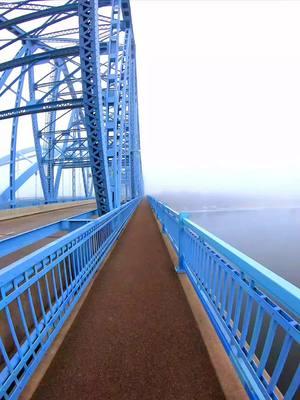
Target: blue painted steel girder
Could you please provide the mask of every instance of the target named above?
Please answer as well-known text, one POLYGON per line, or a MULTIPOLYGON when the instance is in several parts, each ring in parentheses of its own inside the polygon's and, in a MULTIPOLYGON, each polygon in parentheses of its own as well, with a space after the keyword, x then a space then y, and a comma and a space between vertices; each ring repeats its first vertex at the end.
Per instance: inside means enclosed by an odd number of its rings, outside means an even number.
POLYGON ((100 215, 104 214, 112 209, 112 203, 110 185, 108 171, 108 166, 106 150, 106 140, 103 120, 101 80, 100 73, 100 55, 98 41, 99 30, 98 21, 98 0, 79 0, 79 8, 80 48, 80 57, 82 76, 83 99, 85 115, 85 123, 87 131, 88 143, 97 205, 100 215))
POLYGON ((0 111, 0 120, 2 120, 14 117, 19 117, 25 115, 38 113, 51 111, 58 110, 62 110, 75 108, 79 108, 83 106, 83 102, 81 98, 77 99, 72 99, 64 101, 58 101, 42 103, 30 104, 26 106, 7 110, 0 111))
MULTIPOLYGON (((24 65, 35 64, 39 64, 45 62, 56 59, 61 58, 73 56, 79 56, 79 46, 73 46, 69 47, 37 53, 35 53, 29 56, 17 58, 6 62, 0 63, 0 72, 5 70, 10 69, 16 68, 24 65)), ((105 54, 107 53, 107 43, 99 43, 100 48, 102 53, 105 54)))
MULTIPOLYGON (((38 164, 34 163, 17 178, 15 179, 14 188, 15 192, 23 186, 26 182, 31 177, 38 172, 38 164)), ((1 201, 5 203, 9 201, 12 201, 11 196, 11 186, 10 186, 4 190, 1 194, 0 197, 1 201)))
POLYGON ((48 8, 49 9, 40 10, 36 12, 31 13, 22 15, 7 21, 0 23, 0 30, 7 29, 13 26, 26 22, 32 21, 41 18, 54 15, 55 14, 60 14, 68 12, 73 11, 73 12, 77 10, 77 5, 78 4, 75 3, 71 4, 65 4, 61 6, 48 8))
POLYGON ((28 9, 34 12, 8 19, 9 13, 0 14, 0 30, 6 30, 15 36, 0 47, 0 57, 3 50, 13 44, 20 43, 21 47, 14 58, 0 64, 0 86, 2 99, 9 93, 18 94, 20 100, 15 102, 15 107, 0 111, 0 120, 9 119, 15 120, 12 137, 12 145, 10 157, 11 177, 9 188, 12 206, 14 202, 15 192, 31 175, 24 173, 21 180, 15 177, 16 147, 18 132, 19 118, 24 115, 31 115, 38 169, 46 203, 57 200, 63 169, 72 168, 72 187, 75 168, 81 168, 84 188, 87 197, 92 192, 89 182, 90 170, 92 172, 99 213, 102 214, 137 196, 138 191, 134 189, 135 181, 142 181, 141 169, 134 167, 141 162, 135 139, 139 133, 136 127, 137 105, 132 82, 135 78, 136 72, 132 67, 132 62, 135 58, 135 49, 131 21, 130 5, 128 0, 96 0, 92 1, 67 2, 61 7, 34 7, 28 9), (56 29, 54 25, 75 15, 79 16, 80 24, 78 28, 73 29, 71 25, 67 30, 56 29), (70 47, 63 47, 64 40, 60 41, 60 35, 79 32, 78 39, 67 42, 77 44, 70 47), (69 128, 61 135, 60 118, 69 119, 69 128), (48 36, 59 39, 57 45, 54 41, 49 44, 44 41, 48 36), (22 88, 24 83, 29 85, 29 100, 22 88), (30 31, 18 26, 24 22, 30 22, 30 31), (110 6, 110 13, 99 9, 103 6, 110 6), (52 72, 41 75, 42 70, 50 67, 52 72), (53 79, 51 74, 56 74, 57 78, 53 79), (115 198, 112 203, 112 192, 115 198), (47 28, 47 34, 42 33, 47 28))

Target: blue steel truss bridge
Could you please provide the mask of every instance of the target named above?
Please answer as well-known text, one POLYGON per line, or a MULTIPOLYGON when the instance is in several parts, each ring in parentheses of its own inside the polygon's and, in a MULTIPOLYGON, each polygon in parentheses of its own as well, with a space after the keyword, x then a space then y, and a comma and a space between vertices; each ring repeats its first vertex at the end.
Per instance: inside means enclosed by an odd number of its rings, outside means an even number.
POLYGON ((96 197, 99 212, 102 214, 140 195, 143 190, 140 155, 136 70, 135 44, 131 21, 129 1, 99 1, 95 2, 61 1, 46 1, 0 2, 0 29, 1 33, 0 50, 0 121, 7 120, 2 126, 10 136, 9 156, 7 160, 9 176, 0 196, 2 205, 16 207, 16 193, 33 175, 38 174, 38 185, 45 203, 57 202, 62 189, 64 172, 71 184, 72 196, 76 198, 76 185, 80 179, 84 198, 96 197), (20 158, 18 145, 25 147, 28 142, 32 142, 34 157, 26 170, 19 172, 16 167, 20 158))
POLYGON ((153 197, 145 198, 141 159, 135 41, 129 0, 13 0, 0 2, 0 206, 0 358, 0 399, 69 400, 222 400, 264 399, 271 400, 295 400, 300 398, 300 289, 192 222, 187 213, 179 213, 153 197))

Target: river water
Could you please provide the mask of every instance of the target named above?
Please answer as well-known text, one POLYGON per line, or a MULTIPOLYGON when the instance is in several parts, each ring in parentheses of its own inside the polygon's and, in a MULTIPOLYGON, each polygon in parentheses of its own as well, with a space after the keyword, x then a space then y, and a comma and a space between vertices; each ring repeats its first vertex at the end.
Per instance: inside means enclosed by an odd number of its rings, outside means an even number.
POLYGON ((190 213, 190 219, 228 243, 300 288, 300 208, 277 208, 261 209, 215 211, 190 213))

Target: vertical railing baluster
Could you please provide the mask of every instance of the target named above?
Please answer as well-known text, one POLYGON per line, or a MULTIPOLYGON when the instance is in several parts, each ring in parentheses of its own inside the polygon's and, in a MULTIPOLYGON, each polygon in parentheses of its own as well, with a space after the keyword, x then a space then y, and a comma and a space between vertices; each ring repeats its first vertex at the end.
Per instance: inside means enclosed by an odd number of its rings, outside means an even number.
POLYGON ((224 277, 223 290, 221 304, 220 314, 222 318, 224 316, 227 299, 227 291, 229 275, 227 271, 224 270, 225 275, 224 277))
POLYGON ((297 391, 299 391, 300 373, 300 365, 298 365, 297 369, 289 385, 288 389, 285 394, 284 399, 285 400, 296 400, 296 398, 294 397, 297 391))
POLYGON ((233 306, 235 291, 235 281, 233 277, 231 275, 229 289, 230 287, 230 293, 228 303, 226 319, 226 324, 228 328, 230 325, 231 318, 233 306))
POLYGON ((28 296, 30 309, 32 316, 36 332, 38 333, 39 331, 39 323, 38 318, 36 314, 36 313, 32 296, 31 292, 31 288, 29 287, 27 290, 27 294, 28 296))
POLYGON ((44 300, 42 294, 41 285, 40 287, 40 282, 38 279, 37 284, 38 297, 41 309, 42 315, 44 322, 44 328, 46 328, 47 322, 46 313, 44 305, 44 300))
POLYGON ((250 320, 252 310, 253 302, 253 298, 248 295, 247 299, 247 303, 243 321, 241 333, 240 344, 241 348, 244 348, 246 341, 250 320))
POLYGON ((218 264, 218 271, 217 282, 216 297, 215 304, 217 308, 218 310, 220 306, 220 301, 222 289, 222 283, 223 275, 222 262, 221 260, 218 264))
POLYGON ((3 357, 5 364, 9 370, 10 374, 17 383, 18 380, 16 375, 12 364, 2 340, 1 335, 0 338, 0 351, 3 357))
POLYGON ((184 257, 184 251, 183 244, 184 236, 183 238, 184 232, 184 222, 185 218, 188 218, 188 213, 183 212, 179 215, 178 242, 178 265, 175 270, 179 273, 185 272, 184 257))
POLYGON ((4 309, 9 326, 13 341, 17 350, 18 356, 19 354, 19 359, 22 359, 23 353, 17 336, 13 321, 11 315, 8 305, 4 308, 4 309))
POLYGON ((255 353, 258 341, 261 331, 261 329, 264 317, 264 312, 263 308, 259 305, 258 304, 258 309, 256 315, 255 323, 252 335, 250 342, 250 345, 247 356, 248 360, 251 362, 255 353))
POLYGON ((51 273, 53 284, 54 293, 55 299, 56 304, 58 304, 58 297, 56 284, 56 280, 54 272, 54 268, 53 270, 52 268, 51 273))
POLYGON ((270 321, 267 336, 264 345, 262 354, 259 361, 258 367, 256 372, 259 377, 261 377, 264 371, 265 367, 266 366, 273 342, 277 327, 277 324, 273 318, 270 321))
POLYGON ((32 346, 32 342, 26 319, 22 303, 20 296, 17 297, 17 302, 20 315, 26 338, 27 341, 30 348, 32 346))
POLYGON ((293 341, 291 336, 288 334, 286 334, 282 345, 281 350, 279 355, 269 383, 268 388, 268 394, 272 394, 278 382, 278 380, 285 365, 286 360, 288 356, 293 341))
POLYGON ((239 284, 238 288, 236 304, 233 321, 232 334, 235 338, 236 337, 239 325, 240 318, 241 314, 241 310, 243 298, 244 293, 242 288, 239 284))
POLYGON ((211 267, 211 271, 209 281, 209 294, 212 299, 213 293, 213 284, 214 278, 216 271, 215 269, 216 265, 216 261, 215 257, 212 257, 211 267))
POLYGON ((218 286, 219 268, 220 268, 219 266, 220 258, 218 257, 216 257, 215 262, 215 268, 213 280, 212 289, 212 299, 213 303, 217 304, 217 293, 216 291, 218 286))

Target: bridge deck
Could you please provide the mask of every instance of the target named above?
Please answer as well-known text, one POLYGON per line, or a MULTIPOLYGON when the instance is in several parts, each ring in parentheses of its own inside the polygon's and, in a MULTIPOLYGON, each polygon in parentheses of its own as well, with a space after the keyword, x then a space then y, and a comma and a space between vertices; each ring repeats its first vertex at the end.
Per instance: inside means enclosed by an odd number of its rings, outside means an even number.
MULTIPOLYGON (((81 214, 95 209, 96 205, 94 202, 85 204, 83 203, 75 207, 71 202, 70 207, 46 211, 36 214, 22 216, 6 220, 0 221, 0 241, 14 235, 35 229, 39 227, 81 214)), ((20 249, 0 258, 0 269, 8 265, 40 248, 66 234, 66 231, 60 231, 45 237, 41 238, 41 240, 20 249)), ((45 205, 45 210, 47 209, 45 205)))
POLYGON ((75 206, 70 203, 70 206, 65 208, 60 208, 52 210, 46 211, 47 209, 45 205, 45 211, 37 214, 27 215, 0 221, 0 241, 8 237, 27 231, 37 228, 44 225, 77 215, 81 213, 87 212, 96 208, 96 204, 94 202, 85 204, 83 201, 81 205, 75 206))
POLYGON ((37 400, 58 399, 117 399, 144 399, 224 399, 223 394, 203 341, 196 324, 149 206, 145 201, 136 212, 103 268, 96 278, 90 291, 76 318, 35 393, 33 399, 37 400))

